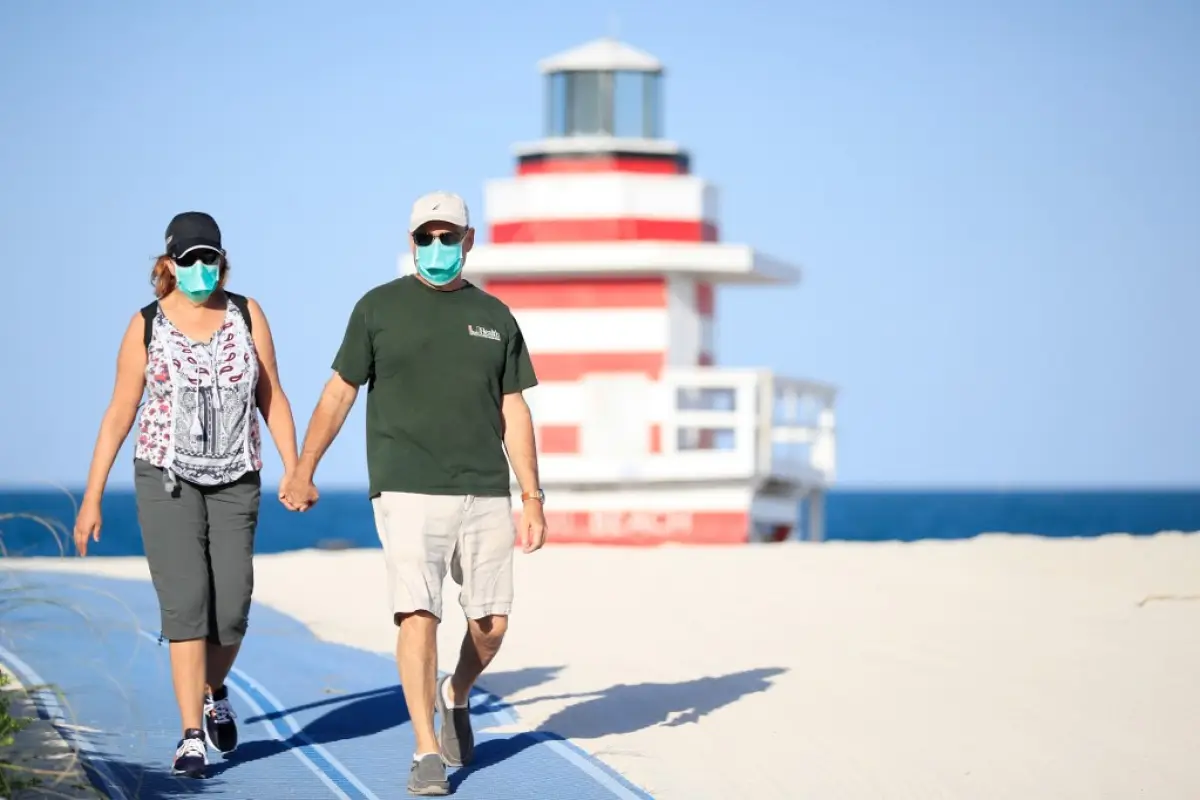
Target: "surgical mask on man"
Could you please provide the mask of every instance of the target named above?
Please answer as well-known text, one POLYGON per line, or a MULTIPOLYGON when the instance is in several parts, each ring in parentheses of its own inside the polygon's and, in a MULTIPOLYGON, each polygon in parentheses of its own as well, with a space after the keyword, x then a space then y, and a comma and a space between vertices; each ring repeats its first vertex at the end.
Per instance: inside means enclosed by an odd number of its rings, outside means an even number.
POLYGON ((452 282, 461 274, 463 263, 463 244, 461 240, 451 245, 444 244, 440 239, 436 238, 427 245, 416 247, 416 267, 421 277, 434 286, 442 286, 452 282))

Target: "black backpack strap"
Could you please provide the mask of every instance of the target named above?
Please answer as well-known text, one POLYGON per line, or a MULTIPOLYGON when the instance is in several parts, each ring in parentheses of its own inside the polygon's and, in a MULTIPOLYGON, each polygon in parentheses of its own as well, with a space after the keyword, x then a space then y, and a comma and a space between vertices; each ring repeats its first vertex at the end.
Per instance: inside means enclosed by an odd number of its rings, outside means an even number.
MULTIPOLYGON (((144 321, 144 330, 143 337, 144 345, 148 348, 152 338, 154 320, 157 314, 158 302, 154 301, 141 308, 140 313, 144 321)), ((241 312, 248 332, 252 334, 253 325, 246 297, 237 293, 225 292, 229 298, 241 312)))
POLYGON ((154 301, 141 308, 140 313, 144 321, 144 329, 143 338, 145 347, 148 348, 152 338, 153 330, 153 323, 157 313, 158 306, 158 302, 154 301))
POLYGON ((249 310, 247 298, 243 295, 227 291, 226 293, 229 298, 235 305, 241 313, 245 322, 248 333, 252 334, 252 319, 249 310))

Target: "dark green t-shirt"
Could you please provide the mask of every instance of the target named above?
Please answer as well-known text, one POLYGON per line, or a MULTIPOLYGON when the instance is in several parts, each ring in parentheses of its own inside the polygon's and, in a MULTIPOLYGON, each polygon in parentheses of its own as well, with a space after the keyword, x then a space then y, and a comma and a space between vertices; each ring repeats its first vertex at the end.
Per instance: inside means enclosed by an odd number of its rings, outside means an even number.
POLYGON ((505 496, 510 493, 509 468, 503 445, 501 406, 503 395, 526 390, 538 383, 518 324, 505 303, 467 282, 454 291, 437 291, 410 274, 372 289, 360 299, 353 310, 332 368, 351 384, 368 387, 366 432, 370 496, 386 491, 487 496, 505 496))

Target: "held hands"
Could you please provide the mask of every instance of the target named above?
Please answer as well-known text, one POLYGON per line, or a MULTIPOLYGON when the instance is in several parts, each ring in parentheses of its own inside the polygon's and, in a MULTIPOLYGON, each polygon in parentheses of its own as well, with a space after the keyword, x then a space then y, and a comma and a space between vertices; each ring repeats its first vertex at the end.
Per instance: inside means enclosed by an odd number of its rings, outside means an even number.
POLYGON ((524 499, 518 533, 518 537, 522 544, 525 553, 532 553, 542 548, 545 543, 546 535, 546 523, 542 503, 535 499, 524 499))
POLYGON ((282 504, 291 511, 303 512, 309 510, 319 500, 319 493, 312 480, 311 476, 296 472, 287 472, 279 484, 279 498, 282 504))
POLYGON ((102 522, 100 502, 85 500, 81 505, 74 525, 74 540, 79 557, 86 557, 89 539, 99 542, 102 522))

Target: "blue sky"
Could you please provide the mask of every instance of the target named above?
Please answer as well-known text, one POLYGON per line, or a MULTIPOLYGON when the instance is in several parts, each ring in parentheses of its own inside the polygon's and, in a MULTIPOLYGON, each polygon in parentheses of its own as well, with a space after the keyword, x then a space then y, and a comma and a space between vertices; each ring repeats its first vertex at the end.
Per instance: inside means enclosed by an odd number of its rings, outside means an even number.
MULTIPOLYGON (((393 2, 81 3, 27 0, 0 4, 0 238, 9 298, 0 320, 5 409, 0 418, 0 484, 83 483, 101 413, 110 395, 118 339, 132 312, 150 298, 146 275, 169 217, 186 208, 211 211, 224 228, 237 290, 259 298, 275 330, 283 376, 302 433, 353 303, 369 286, 393 278, 412 197, 433 188, 457 189, 481 212, 482 183, 513 171, 510 143, 539 136, 542 92, 536 59, 610 32, 614 16, 622 38, 667 62, 665 133, 692 150, 696 172, 722 187, 723 236, 804 264, 807 280, 796 288, 719 290, 717 356, 721 365, 760 365, 838 383, 842 485, 977 486, 1200 484, 1196 305, 1200 288, 1200 7, 1190 0, 980 3, 867 0, 821 3, 754 0, 708 6, 620 1, 602 3, 464 2, 438 12, 393 2)), ((361 403, 321 468, 326 485, 365 483, 361 403)), ((127 450, 114 469, 112 485, 130 483, 127 450)), ((279 477, 272 452, 266 480, 279 477)))

